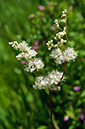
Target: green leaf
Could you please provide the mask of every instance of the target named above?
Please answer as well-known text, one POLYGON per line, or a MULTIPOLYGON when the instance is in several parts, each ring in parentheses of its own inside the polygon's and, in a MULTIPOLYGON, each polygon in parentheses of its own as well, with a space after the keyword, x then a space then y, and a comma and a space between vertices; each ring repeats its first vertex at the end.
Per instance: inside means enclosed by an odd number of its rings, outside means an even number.
POLYGON ((38 129, 47 129, 47 126, 41 125, 43 126, 38 127, 38 129))
POLYGON ((80 98, 85 97, 85 89, 81 94, 80 97, 82 97, 80 98))
POLYGON ((71 40, 73 41, 69 41, 69 43, 70 47, 74 47, 75 45, 75 41, 71 40))
POLYGON ((79 52, 81 56, 85 56, 85 50, 80 50, 79 52))

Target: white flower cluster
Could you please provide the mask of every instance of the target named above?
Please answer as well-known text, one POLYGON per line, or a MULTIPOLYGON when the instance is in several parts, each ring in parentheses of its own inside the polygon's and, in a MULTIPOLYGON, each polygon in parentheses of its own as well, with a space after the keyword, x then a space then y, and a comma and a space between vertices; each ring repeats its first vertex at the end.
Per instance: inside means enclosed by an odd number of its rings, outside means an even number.
POLYGON ((37 54, 37 52, 30 47, 26 46, 28 45, 24 40, 23 42, 18 44, 18 42, 16 41, 12 42, 9 42, 10 46, 11 44, 14 49, 19 49, 22 53, 16 56, 17 59, 19 60, 24 57, 26 60, 32 59, 31 58, 36 56, 37 54))
MULTIPOLYGON (((66 31, 67 31, 67 23, 66 23, 67 21, 66 15, 67 11, 65 9, 62 13, 61 19, 62 18, 61 22, 66 24, 64 25, 66 26, 62 29, 60 27, 58 23, 58 21, 56 18, 54 22, 55 23, 54 27, 58 29, 60 29, 60 33, 59 31, 56 35, 57 36, 53 38, 58 40, 59 41, 55 44, 54 45, 53 40, 48 41, 46 44, 48 48, 48 50, 52 50, 50 49, 54 48, 51 53, 50 56, 50 57, 54 59, 54 60, 57 64, 61 64, 65 62, 65 61, 69 62, 71 60, 75 60, 77 55, 77 54, 74 50, 73 48, 67 47, 63 52, 63 49, 61 47, 63 44, 64 43, 68 42, 66 31), (64 39, 66 36, 66 40, 64 39)), ((53 71, 49 73, 46 77, 42 76, 36 77, 35 84, 34 86, 33 84, 33 88, 36 89, 40 89, 38 90, 44 89, 51 90, 55 90, 59 91, 60 90, 60 86, 57 86, 57 84, 65 79, 65 77, 63 77, 63 72, 59 72, 56 70, 55 72, 53 69, 53 71)))
POLYGON ((63 56, 61 51, 58 47, 57 49, 53 49, 53 50, 50 55, 50 57, 54 59, 54 61, 58 64, 62 64, 63 62, 63 56))
MULTIPOLYGON (((46 77, 42 76, 37 77, 36 76, 35 85, 33 85, 34 90, 35 89, 39 89, 39 90, 43 89, 52 90, 58 90, 59 91, 60 90, 60 86, 57 87, 56 85, 59 83, 61 78, 63 74, 63 72, 60 72, 56 70, 55 72, 53 69, 53 71, 49 73, 46 77)), ((66 77, 63 77, 63 81, 65 78, 66 77)))
POLYGON ((46 45, 48 46, 48 50, 51 50, 51 48, 56 48, 54 49, 53 49, 50 55, 50 57, 54 59, 54 60, 57 64, 61 64, 65 61, 67 61, 67 62, 71 60, 75 60, 77 56, 77 54, 74 50, 73 48, 67 47, 65 51, 61 50, 61 46, 64 45, 62 44, 68 42, 66 31, 67 31, 67 22, 66 24, 67 19, 66 12, 67 14, 66 8, 63 12, 62 10, 62 14, 61 18, 62 18, 61 22, 65 23, 65 26, 62 30, 60 27, 58 23, 58 21, 56 18, 54 22, 55 23, 55 27, 58 29, 60 29, 60 32, 56 33, 56 36, 53 38, 58 40, 56 44, 53 43, 53 40, 47 42, 46 45), (66 40, 64 39, 66 36, 66 40))
POLYGON ((73 48, 67 47, 69 48, 65 49, 64 54, 64 60, 68 62, 71 60, 75 61, 75 60, 77 56, 77 52, 75 52, 73 48))
POLYGON ((32 72, 37 69, 38 71, 38 69, 42 69, 44 66, 43 61, 42 63, 41 59, 37 58, 33 58, 35 59, 28 61, 30 62, 27 62, 25 69, 25 71, 30 72, 28 71, 32 72))
POLYGON ((69 62, 71 60, 75 61, 76 57, 77 57, 77 53, 75 52, 73 48, 67 47, 69 48, 65 49, 66 50, 62 53, 60 49, 59 48, 55 49, 51 52, 50 57, 54 59, 54 60, 57 64, 61 64, 65 61, 69 62))
POLYGON ((67 34, 67 19, 66 12, 67 14, 66 8, 63 12, 62 10, 62 14, 61 18, 62 18, 61 22, 64 23, 65 23, 65 25, 63 29, 61 29, 57 19, 55 19, 54 24, 55 22, 54 26, 55 28, 60 30, 60 32, 58 32, 54 38, 56 40, 57 38, 57 42, 55 45, 53 40, 48 41, 46 44, 48 48, 48 50, 52 50, 50 49, 54 48, 51 53, 50 56, 57 64, 61 64, 64 63, 64 68, 63 72, 60 72, 56 70, 57 71, 52 70, 54 71, 49 72, 47 76, 41 76, 39 72, 38 71, 38 70, 43 68, 44 66, 44 65, 41 59, 40 58, 36 58, 37 52, 30 47, 26 46, 28 45, 24 40, 23 42, 18 44, 18 42, 17 41, 11 42, 8 43, 11 45, 16 49, 18 49, 22 52, 16 56, 17 60, 21 60, 23 57, 26 61, 25 66, 25 70, 28 72, 34 72, 32 71, 37 70, 37 72, 39 76, 40 77, 36 77, 35 84, 34 86, 33 84, 33 88, 36 89, 40 89, 38 90, 44 89, 51 90, 51 91, 55 90, 59 91, 60 89, 60 85, 59 87, 60 82, 64 80, 65 79, 64 75, 65 69, 65 61, 69 62, 71 60, 75 60, 77 56, 77 54, 74 50, 73 48, 68 47, 68 38, 66 32, 67 34), (67 42, 66 49, 64 50, 62 49, 62 45, 67 42), (66 36, 66 40, 65 38, 66 36))
POLYGON ((23 42, 18 44, 18 42, 16 41, 12 42, 9 42, 10 46, 11 44, 13 48, 18 49, 22 52, 16 56, 17 60, 21 60, 23 57, 26 61, 25 69, 28 73, 28 71, 32 72, 36 69, 38 72, 38 69, 42 69, 44 66, 44 65, 41 59, 35 58, 37 54, 37 52, 30 47, 28 47, 26 42, 24 40, 23 42))

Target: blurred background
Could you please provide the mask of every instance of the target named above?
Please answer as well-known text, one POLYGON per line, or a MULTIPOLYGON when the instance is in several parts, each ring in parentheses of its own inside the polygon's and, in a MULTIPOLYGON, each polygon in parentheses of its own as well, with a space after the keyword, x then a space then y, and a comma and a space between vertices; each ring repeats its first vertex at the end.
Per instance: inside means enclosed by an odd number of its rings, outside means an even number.
POLYGON ((35 91, 32 86, 37 75, 36 71, 32 74, 24 72, 24 65, 25 61, 17 61, 15 56, 19 53, 13 49, 8 43, 10 41, 16 41, 20 42, 24 40, 38 52, 38 56, 43 58, 42 59, 45 64, 45 68, 39 72, 43 75, 46 75, 48 71, 55 69, 62 71, 64 66, 55 66, 55 63, 51 60, 49 60, 49 51, 47 51, 47 47, 45 44, 46 42, 54 37, 57 31, 53 27, 54 21, 56 18, 60 20, 61 13, 65 9, 67 9, 67 15, 68 19, 67 24, 68 24, 67 33, 69 40, 69 46, 74 48, 78 52, 78 56, 75 62, 71 62, 66 64, 66 69, 65 73, 66 77, 66 81, 60 84, 62 88, 60 92, 54 92, 52 95, 53 117, 53 125, 55 129, 84 129, 85 125, 85 1, 83 0, 24 0, 0 0, 0 129, 50 129, 50 115, 49 96, 47 91, 43 90, 39 91, 35 91))

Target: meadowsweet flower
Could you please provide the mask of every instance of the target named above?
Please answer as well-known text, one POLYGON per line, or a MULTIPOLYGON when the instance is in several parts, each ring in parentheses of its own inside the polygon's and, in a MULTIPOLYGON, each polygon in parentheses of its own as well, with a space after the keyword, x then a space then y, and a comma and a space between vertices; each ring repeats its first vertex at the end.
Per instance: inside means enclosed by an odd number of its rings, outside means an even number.
POLYGON ((59 20, 55 19, 54 23, 56 24, 54 24, 55 28, 59 29, 59 26, 58 21, 59 20))
POLYGON ((31 58, 36 56, 37 54, 38 53, 34 50, 32 50, 32 48, 27 46, 28 44, 24 41, 21 43, 19 45, 17 41, 13 41, 15 42, 9 42, 10 46, 11 44, 14 49, 19 49, 22 53, 16 56, 16 57, 18 60, 24 57, 26 60, 31 59, 31 58))
POLYGON ((23 52, 21 53, 16 56, 17 60, 22 60, 20 59, 24 58, 26 53, 23 52))
MULTIPOLYGON (((37 70, 39 77, 36 77, 35 84, 34 86, 33 84, 33 88, 36 89, 40 89, 38 90, 44 89, 51 90, 55 90, 59 91, 61 88, 61 87, 57 85, 66 78, 64 76, 64 71, 62 72, 56 71, 58 70, 54 71, 54 70, 50 72, 49 72, 47 76, 41 76, 39 72, 38 71, 38 70, 43 68, 44 66, 44 64, 40 58, 36 58, 37 52, 34 50, 36 50, 39 43, 40 42, 36 41, 34 46, 33 47, 29 47, 28 45, 29 44, 24 41, 23 42, 18 44, 18 42, 16 41, 12 42, 9 42, 10 46, 11 44, 13 48, 18 49, 21 53, 16 56, 17 60, 21 60, 23 58, 26 60, 25 65, 25 70, 28 72, 34 72, 32 71, 37 70)), ((61 18, 63 19, 60 21, 65 23, 65 25, 63 29, 61 29, 57 19, 55 19, 54 24, 51 29, 54 31, 55 29, 59 29, 61 31, 55 34, 57 35, 53 38, 56 39, 57 39, 57 43, 54 44, 53 40, 48 41, 46 44, 48 48, 48 50, 52 50, 50 49, 55 48, 51 51, 50 58, 54 58, 53 59, 57 64, 61 64, 65 62, 65 61, 69 62, 67 61, 73 60, 73 62, 76 58, 77 54, 74 50, 73 48, 68 47, 68 40, 66 32, 67 32, 67 27, 66 23, 67 19, 66 12, 67 14, 66 8, 62 13, 61 18), (60 47, 65 43, 67 42, 67 48, 64 50, 60 47), (66 36, 66 40, 65 38, 66 36)), ((38 6, 39 10, 44 10, 45 8, 41 5, 38 6)))
POLYGON ((73 48, 69 48, 65 49, 65 52, 64 50, 62 54, 62 51, 59 49, 61 48, 59 48, 52 50, 52 51, 50 55, 50 57, 54 59, 54 60, 57 64, 61 64, 65 61, 70 62, 68 61, 73 60, 73 62, 76 58, 77 54, 74 50, 73 48))
POLYGON ((13 47, 15 47, 13 48, 17 50, 19 47, 19 45, 17 41, 13 41, 15 42, 9 42, 9 44, 13 47))
POLYGON ((68 61, 73 60, 74 62, 77 56, 77 53, 75 52, 73 48, 68 47, 64 52, 64 60, 68 62, 68 61))
MULTIPOLYGON (((65 24, 65 26, 62 30, 60 27, 57 19, 55 19, 54 24, 54 28, 52 28, 53 31, 55 27, 55 29, 60 29, 60 32, 56 33, 56 36, 54 37, 55 41, 57 39, 58 40, 56 44, 53 43, 53 40, 48 41, 46 44, 48 48, 48 50, 52 50, 50 49, 54 47, 55 48, 60 46, 64 44, 62 43, 66 43, 68 41, 62 38, 67 35, 66 34, 67 29, 65 24)), ((68 11, 64 10, 62 13, 62 14, 61 18, 62 16, 62 20, 64 20, 66 24, 66 12, 68 11)))
POLYGON ((41 59, 37 58, 35 58, 37 54, 37 52, 30 47, 26 46, 29 45, 24 41, 21 43, 19 45, 17 41, 13 41, 15 42, 9 42, 10 46, 11 44, 13 48, 14 47, 16 49, 18 49, 22 52, 16 56, 17 60, 21 60, 23 58, 26 60, 25 69, 28 73, 29 71, 32 72, 36 69, 37 70, 42 69, 44 66, 44 64, 41 59))
POLYGON ((67 12, 66 9, 63 11, 62 10, 62 15, 61 16, 62 20, 61 21, 62 23, 66 23, 67 20, 66 15, 67 12))
POLYGON ((46 45, 48 46, 48 50, 52 50, 51 49, 54 45, 53 44, 53 40, 51 40, 47 42, 46 45))
POLYGON ((65 8, 63 12, 62 10, 62 14, 68 13, 67 12, 67 10, 65 8))
POLYGON ((54 61, 58 64, 62 64, 63 62, 63 56, 61 51, 58 47, 57 49, 53 49, 50 55, 50 57, 54 59, 54 61))
POLYGON ((25 69, 25 71, 30 72, 28 71, 32 72, 37 69, 38 70, 43 68, 44 66, 44 64, 41 59, 37 58, 34 58, 34 59, 27 62, 25 69))
POLYGON ((60 32, 59 31, 56 35, 57 38, 60 39, 67 33, 64 31, 60 32))
POLYGON ((26 46, 28 45, 24 40, 23 42, 18 44, 18 42, 16 41, 13 42, 9 42, 10 46, 11 44, 14 49, 20 49, 18 50, 22 51, 22 53, 15 57, 19 57, 20 59, 24 57, 27 59, 29 59, 36 56, 37 54, 38 53, 34 50, 31 49, 33 48, 26 46), (22 57, 21 58, 21 56, 22 56, 22 57))
MULTIPOLYGON (((35 89, 40 89, 38 90, 44 89, 51 90, 55 90, 60 91, 60 86, 56 87, 56 85, 59 84, 57 83, 61 81, 60 80, 63 74, 63 72, 60 72, 56 70, 55 72, 54 70, 49 73, 48 74, 45 78, 44 76, 36 77, 35 84, 36 85, 33 85, 34 90, 35 89)), ((66 78, 64 77, 62 81, 66 78)))
POLYGON ((60 27, 58 23, 58 21, 56 18, 54 22, 55 23, 54 27, 55 25, 55 28, 60 29, 60 32, 56 33, 56 37, 55 35, 54 39, 57 39, 57 43, 55 44, 54 45, 53 40, 48 41, 46 44, 48 48, 48 50, 51 50, 51 48, 55 48, 54 51, 53 49, 50 55, 50 57, 54 59, 54 60, 57 64, 61 64, 65 62, 65 61, 69 62, 71 60, 75 61, 76 57, 77 57, 77 53, 75 52, 73 48, 67 47, 64 51, 62 50, 61 52, 61 47, 64 43, 69 42, 67 40, 69 39, 65 38, 67 39, 62 39, 66 36, 67 38, 66 30, 67 32, 66 22, 67 18, 66 20, 66 12, 67 14, 66 8, 63 12, 62 10, 62 17, 61 15, 62 20, 66 21, 64 22, 65 24, 65 26, 62 30, 60 27))

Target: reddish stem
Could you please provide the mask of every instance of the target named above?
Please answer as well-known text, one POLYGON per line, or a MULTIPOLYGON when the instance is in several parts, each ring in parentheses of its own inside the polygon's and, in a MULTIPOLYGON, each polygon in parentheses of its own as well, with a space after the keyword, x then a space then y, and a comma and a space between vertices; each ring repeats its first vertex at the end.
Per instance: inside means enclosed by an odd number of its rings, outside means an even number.
POLYGON ((57 85, 58 87, 63 78, 65 71, 65 60, 64 63, 63 74, 61 78, 59 83, 57 85))
POLYGON ((68 37, 66 33, 67 45, 67 49, 68 47, 68 37))
POLYGON ((49 91, 49 95, 50 105, 50 110, 51 122, 51 129, 53 129, 53 125, 52 118, 52 108, 51 95, 51 91, 49 91))
POLYGON ((37 68, 35 64, 32 59, 30 59, 35 67, 37 72, 39 76, 41 76, 37 69, 37 68))
MULTIPOLYGON (((35 67, 37 72, 39 76, 41 76, 37 69, 36 65, 35 64, 32 59, 30 59, 35 67)), ((28 53, 26 49, 22 49, 24 48, 22 47, 21 46, 22 50, 26 51, 26 53, 28 53)))

